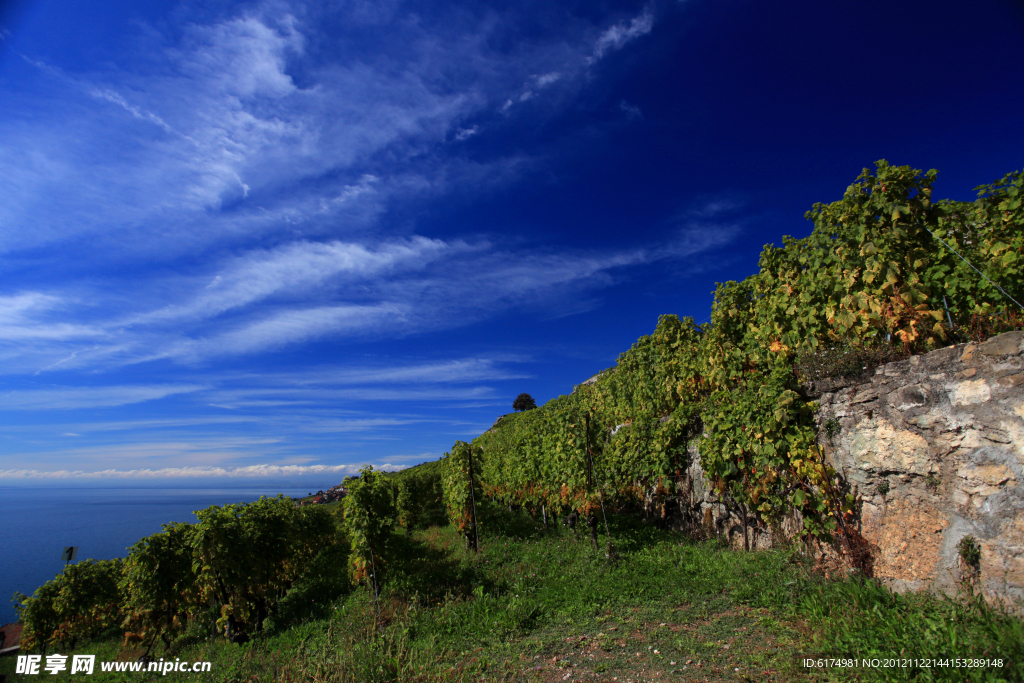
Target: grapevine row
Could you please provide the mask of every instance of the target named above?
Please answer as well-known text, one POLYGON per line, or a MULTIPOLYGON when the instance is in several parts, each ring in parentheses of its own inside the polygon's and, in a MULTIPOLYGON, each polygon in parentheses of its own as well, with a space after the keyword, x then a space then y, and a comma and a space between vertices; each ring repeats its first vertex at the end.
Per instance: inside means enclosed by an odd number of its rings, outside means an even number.
MULTIPOLYGON (((725 282, 716 288, 710 324, 696 325, 692 319, 662 316, 653 334, 642 338, 594 381, 535 410, 505 416, 496 426, 459 450, 476 449, 481 487, 491 498, 532 508, 574 509, 586 515, 596 506, 600 492, 621 503, 644 497, 680 495, 691 442, 696 439, 704 474, 723 502, 760 523, 771 524, 798 510, 807 535, 829 539, 854 505, 818 447, 813 403, 804 398, 796 367, 801 359, 827 356, 838 347, 854 354, 884 347, 906 354, 945 345, 955 336, 1021 325, 1020 311, 1011 298, 1024 302, 1024 211, 1021 207, 1021 172, 979 189, 976 202, 930 201, 936 174, 878 162, 873 174, 866 168, 838 202, 815 205, 805 218, 814 222, 813 234, 804 239, 784 238, 784 247, 765 246, 757 273, 740 282, 725 282), (584 446, 590 440, 597 478, 589 478, 584 446)), ((464 525, 465 465, 452 454, 444 489, 454 521, 464 525)))

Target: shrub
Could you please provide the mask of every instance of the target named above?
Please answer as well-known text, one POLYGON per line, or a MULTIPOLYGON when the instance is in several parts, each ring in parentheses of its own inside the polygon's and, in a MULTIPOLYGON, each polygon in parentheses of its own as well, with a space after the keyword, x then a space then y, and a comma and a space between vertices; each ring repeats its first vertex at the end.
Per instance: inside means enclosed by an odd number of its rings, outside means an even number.
POLYGON ((973 536, 967 535, 960 540, 957 545, 959 557, 966 567, 977 568, 980 562, 981 554, 981 549, 979 544, 973 536))
POLYGON ((61 573, 38 589, 32 597, 16 593, 16 609, 24 626, 21 644, 26 651, 42 650, 45 654, 47 646, 58 642, 73 647, 81 639, 88 639, 118 625, 122 619, 119 583, 122 573, 122 559, 96 561, 89 559, 75 564, 67 565, 61 573))

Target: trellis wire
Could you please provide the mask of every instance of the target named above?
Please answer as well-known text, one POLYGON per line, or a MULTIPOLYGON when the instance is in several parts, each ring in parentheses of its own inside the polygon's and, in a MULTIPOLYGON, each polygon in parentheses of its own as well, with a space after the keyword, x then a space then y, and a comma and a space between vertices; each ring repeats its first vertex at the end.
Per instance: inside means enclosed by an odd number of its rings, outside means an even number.
POLYGON ((937 240, 953 253, 966 263, 984 279, 996 288, 1005 296, 1016 304, 1024 312, 1024 306, 1011 296, 997 284, 990 279, 981 271, 968 260, 931 231, 927 226, 923 227, 937 240))

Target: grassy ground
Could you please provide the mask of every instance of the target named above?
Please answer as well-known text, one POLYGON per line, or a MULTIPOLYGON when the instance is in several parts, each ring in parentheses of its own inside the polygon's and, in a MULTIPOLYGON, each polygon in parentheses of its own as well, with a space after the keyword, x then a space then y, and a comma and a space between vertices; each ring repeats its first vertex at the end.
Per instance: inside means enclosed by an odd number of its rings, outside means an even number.
MULTIPOLYGON (((493 511, 479 556, 468 552, 450 527, 434 528, 401 538, 378 605, 366 589, 358 589, 328 604, 315 605, 317 617, 242 646, 205 639, 182 648, 175 657, 213 662, 211 673, 166 677, 213 681, 544 681, 773 681, 936 680, 1024 681, 1024 628, 1021 621, 975 602, 960 602, 925 596, 894 596, 869 581, 827 582, 814 573, 797 549, 746 553, 690 541, 623 516, 610 520, 619 558, 610 562, 603 546, 596 551, 588 537, 560 527, 544 530, 526 516, 493 511), (900 667, 808 669, 802 661, 827 657, 897 659, 949 657, 1003 659, 1003 667, 900 667)), ((78 653, 98 654, 97 660, 134 659, 139 653, 121 648, 121 641, 109 640, 78 647, 78 653)), ((164 676, 96 673, 105 680, 145 680, 164 676)), ((7 659, 0 671, 17 681, 7 659)))

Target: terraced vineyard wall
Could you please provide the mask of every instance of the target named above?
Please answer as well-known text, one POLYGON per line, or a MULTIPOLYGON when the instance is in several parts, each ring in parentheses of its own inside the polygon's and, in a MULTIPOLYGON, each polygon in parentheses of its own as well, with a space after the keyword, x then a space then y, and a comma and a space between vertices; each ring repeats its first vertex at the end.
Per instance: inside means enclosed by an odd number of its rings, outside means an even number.
POLYGON ((872 546, 873 574, 900 590, 932 587, 952 593, 964 579, 974 577, 987 598, 1024 599, 1024 354, 1024 332, 1010 332, 981 343, 954 346, 879 367, 869 381, 851 382, 825 380, 809 386, 809 397, 818 399, 819 442, 835 468, 859 493, 861 533, 872 546), (981 556, 973 567, 962 559, 959 545, 967 535, 976 539, 981 556))
POLYGON ((470 443, 459 442, 442 461, 444 497, 450 520, 465 532, 475 491, 503 505, 519 506, 540 517, 575 511, 595 533, 600 509, 644 507, 646 513, 681 529, 706 533, 740 547, 758 549, 780 538, 801 538, 811 546, 838 545, 837 556, 858 571, 887 578, 897 587, 952 586, 965 579, 982 583, 992 596, 1021 594, 1019 499, 1015 495, 1020 472, 1016 383, 1019 339, 1005 336, 973 350, 936 350, 956 339, 986 339, 1001 332, 1024 329, 1024 252, 1024 173, 1012 173, 980 191, 975 203, 931 199, 935 174, 880 161, 873 172, 866 168, 837 202, 816 205, 804 216, 815 223, 810 236, 764 247, 757 272, 740 282, 718 283, 709 323, 666 315, 609 368, 567 395, 505 418, 470 443), (836 383, 820 379, 878 367, 879 374, 836 383))

